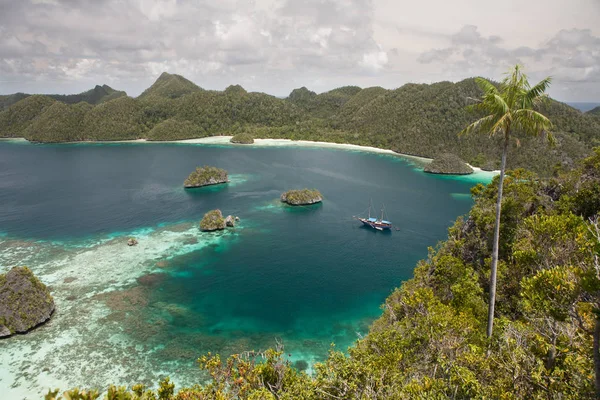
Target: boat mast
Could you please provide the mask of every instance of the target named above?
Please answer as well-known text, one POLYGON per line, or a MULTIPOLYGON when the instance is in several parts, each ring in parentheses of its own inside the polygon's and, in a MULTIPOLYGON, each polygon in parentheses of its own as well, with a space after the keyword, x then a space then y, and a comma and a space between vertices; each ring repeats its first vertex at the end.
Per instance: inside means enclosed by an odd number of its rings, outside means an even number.
POLYGON ((370 220, 371 216, 371 211, 372 203, 372 199, 370 199, 368 213, 368 217, 370 220))

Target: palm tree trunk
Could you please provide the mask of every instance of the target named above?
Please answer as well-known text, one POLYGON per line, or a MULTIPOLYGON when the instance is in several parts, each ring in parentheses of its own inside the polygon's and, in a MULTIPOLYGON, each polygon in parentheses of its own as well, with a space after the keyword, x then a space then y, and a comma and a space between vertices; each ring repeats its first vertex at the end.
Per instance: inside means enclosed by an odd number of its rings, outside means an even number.
POLYGON ((509 131, 507 130, 505 137, 503 148, 501 167, 498 190, 496 209, 496 218, 495 223, 493 245, 491 269, 490 277, 489 298, 487 333, 487 337, 492 337, 496 291, 497 270, 499 247, 499 237, 503 184, 504 179, 506 162, 509 140, 509 131))
POLYGON ((593 334, 593 354, 595 374, 595 379, 596 399, 600 399, 600 316, 596 316, 595 327, 593 334))

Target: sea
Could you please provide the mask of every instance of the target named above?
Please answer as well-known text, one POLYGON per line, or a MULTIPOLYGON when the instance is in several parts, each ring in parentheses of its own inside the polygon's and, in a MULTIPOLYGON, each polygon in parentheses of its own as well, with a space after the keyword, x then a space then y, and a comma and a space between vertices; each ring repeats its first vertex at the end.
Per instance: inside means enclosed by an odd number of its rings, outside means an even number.
POLYGON ((470 189, 478 183, 488 183, 493 175, 479 172, 465 177, 424 174, 422 159, 340 145, 336 148, 183 143, 118 143, 34 144, 21 140, 1 140, 0 145, 0 274, 15 266, 28 266, 50 289, 57 305, 52 320, 28 333, 0 340, 0 391, 3 399, 39 398, 50 389, 79 387, 105 390, 109 383, 128 386, 141 382, 151 387, 167 375, 180 387, 202 382, 205 378, 196 360, 208 352, 226 357, 234 353, 278 347, 284 350, 284 357, 299 369, 312 373, 314 364, 324 360, 330 350, 344 351, 369 330, 387 296, 411 276, 416 263, 427 256, 428 248, 443 240, 457 217, 467 214, 472 204, 470 189), (227 169, 230 183, 185 191, 183 181, 196 167, 208 165, 227 169), (319 205, 292 207, 279 201, 282 191, 316 187, 325 199, 319 205), (218 232, 200 232, 199 221, 212 208, 241 218, 235 227, 218 232), (395 227, 391 232, 379 232, 363 226, 353 217, 367 214, 371 202, 373 216, 384 211, 395 227), (131 236, 139 242, 135 247, 126 245, 131 236))

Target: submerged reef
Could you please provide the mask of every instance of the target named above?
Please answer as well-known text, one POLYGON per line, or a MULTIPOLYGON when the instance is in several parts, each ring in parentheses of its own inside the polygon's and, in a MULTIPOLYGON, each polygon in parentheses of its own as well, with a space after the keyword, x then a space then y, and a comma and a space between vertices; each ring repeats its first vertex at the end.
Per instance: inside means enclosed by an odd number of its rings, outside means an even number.
POLYGON ((318 190, 314 189, 304 189, 300 190, 291 190, 284 192, 281 196, 281 201, 294 206, 299 205, 307 205, 314 204, 318 203, 322 201, 322 195, 318 190))
POLYGON ((184 182, 184 188, 193 188, 211 185, 226 183, 229 181, 228 174, 226 170, 215 167, 207 166, 195 168, 197 169, 192 172, 184 182))
POLYGON ((45 322, 50 319, 55 309, 54 300, 46 286, 35 277, 29 268, 25 267, 15 267, 5 274, 0 275, 0 337, 10 336, 15 333, 24 333, 45 322))

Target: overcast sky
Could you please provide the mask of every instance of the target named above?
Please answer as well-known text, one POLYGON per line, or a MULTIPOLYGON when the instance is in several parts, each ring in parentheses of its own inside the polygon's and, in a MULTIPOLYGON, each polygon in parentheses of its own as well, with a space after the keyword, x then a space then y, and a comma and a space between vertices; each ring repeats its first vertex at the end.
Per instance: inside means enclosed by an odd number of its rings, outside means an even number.
POLYGON ((533 81, 551 74, 554 79, 550 94, 561 101, 600 101, 600 0, 209 0, 0 0, 0 93, 76 93, 104 83, 136 97, 164 71, 181 74, 206 89, 222 89, 231 84, 240 84, 248 90, 286 96, 293 88, 304 86, 319 93, 343 85, 398 87, 408 82, 454 81, 477 75, 498 79, 512 64, 522 63, 533 81))

